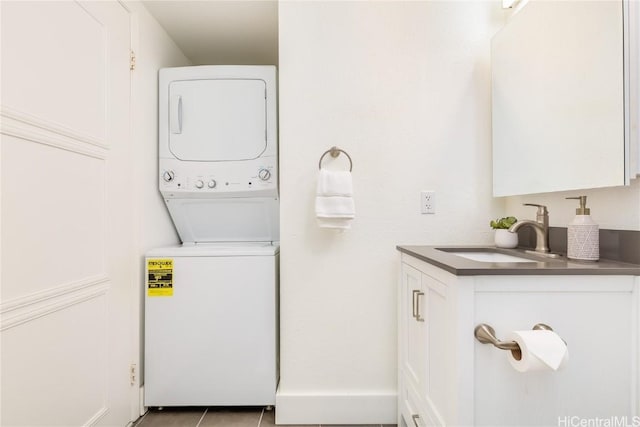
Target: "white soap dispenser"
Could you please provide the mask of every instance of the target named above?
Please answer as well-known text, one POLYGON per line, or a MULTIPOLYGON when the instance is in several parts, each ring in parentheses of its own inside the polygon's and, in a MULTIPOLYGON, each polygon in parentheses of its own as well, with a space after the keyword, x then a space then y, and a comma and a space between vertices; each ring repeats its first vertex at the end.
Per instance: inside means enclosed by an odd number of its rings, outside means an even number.
POLYGON ((587 196, 581 196, 577 197, 567 197, 567 199, 576 199, 580 201, 580 207, 576 209, 576 215, 572 222, 568 223, 567 240, 567 256, 571 259, 580 260, 597 261, 599 258, 599 227, 591 217, 589 208, 586 208, 586 202, 587 196))

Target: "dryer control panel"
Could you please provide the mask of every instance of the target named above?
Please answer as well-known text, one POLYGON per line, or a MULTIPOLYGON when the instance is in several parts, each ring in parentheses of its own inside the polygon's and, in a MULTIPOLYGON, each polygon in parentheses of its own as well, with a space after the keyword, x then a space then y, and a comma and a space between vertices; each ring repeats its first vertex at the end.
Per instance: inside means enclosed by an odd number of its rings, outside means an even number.
POLYGON ((197 197, 264 197, 277 196, 278 180, 277 168, 273 158, 262 158, 261 159, 245 162, 184 162, 173 159, 164 159, 160 160, 159 179, 159 188, 164 197, 172 198, 197 197))

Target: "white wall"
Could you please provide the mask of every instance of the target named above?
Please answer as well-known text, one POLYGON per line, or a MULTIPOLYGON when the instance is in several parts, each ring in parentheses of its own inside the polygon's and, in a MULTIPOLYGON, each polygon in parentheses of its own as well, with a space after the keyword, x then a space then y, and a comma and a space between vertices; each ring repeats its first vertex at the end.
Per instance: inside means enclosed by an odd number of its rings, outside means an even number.
POLYGON ((141 257, 149 249, 160 246, 180 243, 179 239, 158 189, 158 69, 165 67, 192 65, 191 63, 164 30, 139 2, 135 2, 138 22, 138 35, 136 57, 136 69, 133 74, 134 102, 133 132, 136 145, 136 182, 138 186, 138 218, 140 234, 139 247, 141 257))
MULTIPOLYGON (((454 244, 491 243, 492 235, 487 222, 502 212, 502 202, 491 197, 491 159, 489 41, 504 18, 498 2, 281 2, 279 15, 280 65, 281 269, 281 375, 276 414, 278 423, 395 423, 396 361, 396 292, 398 277, 396 244, 454 244), (351 230, 342 234, 316 227, 313 206, 319 155, 334 144, 346 150, 352 156, 357 217, 351 230), (436 215, 419 214, 419 190, 436 190, 436 215)), ((325 164, 345 168, 344 156, 325 164)))
MULTIPOLYGON (((139 285, 136 293, 133 297, 135 310, 133 319, 143 319, 144 285, 144 254, 151 248, 176 244, 180 242, 158 189, 158 103, 158 69, 165 67, 191 65, 190 62, 163 29, 140 2, 134 1, 129 4, 135 15, 137 26, 134 30, 134 49, 136 53, 136 70, 132 73, 133 78, 132 87, 133 115, 132 128, 135 147, 135 164, 133 185, 136 186, 135 209, 137 221, 137 277, 139 285)), ((135 344, 140 350, 138 385, 142 384, 143 358, 143 326, 141 323, 135 344)))

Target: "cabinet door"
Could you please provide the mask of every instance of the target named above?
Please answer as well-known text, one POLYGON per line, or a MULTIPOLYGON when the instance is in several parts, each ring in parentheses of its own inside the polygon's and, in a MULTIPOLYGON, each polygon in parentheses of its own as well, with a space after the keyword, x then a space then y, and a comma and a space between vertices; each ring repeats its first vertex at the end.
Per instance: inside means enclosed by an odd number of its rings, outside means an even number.
POLYGON ((447 286, 428 275, 422 274, 422 284, 424 291, 424 308, 422 312, 425 319, 424 325, 426 345, 424 357, 425 370, 423 387, 419 389, 421 393, 421 397, 425 404, 425 412, 429 419, 429 426, 445 426, 444 415, 447 411, 446 405, 451 404, 447 400, 447 393, 450 386, 450 367, 453 357, 450 353, 449 338, 447 286))
POLYGON ((636 359, 638 320, 634 300, 638 302, 638 295, 632 294, 633 278, 621 276, 570 276, 545 278, 544 282, 537 276, 518 278, 518 283, 510 283, 507 278, 493 278, 476 291, 474 312, 475 324, 487 323, 495 327, 497 337, 504 340, 513 330, 528 330, 537 323, 547 323, 567 344, 570 358, 558 371, 519 372, 512 368, 505 353, 492 347, 475 342, 475 369, 474 374, 475 426, 523 425, 525 419, 529 425, 561 425, 563 420, 628 419, 629 426, 634 415, 638 415, 636 391, 638 378, 636 359))
POLYGON ((409 265, 402 264, 402 295, 400 313, 401 324, 400 335, 401 386, 399 393, 399 406, 407 424, 412 425, 441 426, 444 422, 442 414, 446 413, 446 396, 449 386, 447 379, 450 358, 447 342, 448 329, 447 324, 448 313, 447 286, 409 265), (421 417, 414 419, 409 413, 411 408, 421 417))
POLYGON ((401 345, 400 360, 404 378, 418 390, 422 390, 424 383, 426 338, 425 334, 424 307, 424 290, 422 284, 422 273, 409 265, 403 263, 402 270, 401 316, 400 347, 401 345))

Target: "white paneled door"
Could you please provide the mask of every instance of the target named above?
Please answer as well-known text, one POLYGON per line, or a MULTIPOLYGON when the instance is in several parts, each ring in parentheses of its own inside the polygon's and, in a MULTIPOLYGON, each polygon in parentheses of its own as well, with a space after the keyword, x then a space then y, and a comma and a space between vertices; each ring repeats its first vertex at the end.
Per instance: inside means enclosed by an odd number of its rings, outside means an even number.
POLYGON ((1 392, 0 425, 5 426, 71 426, 94 425, 125 426, 133 417, 131 375, 133 327, 131 296, 135 293, 133 270, 135 264, 132 196, 133 192, 130 128, 130 13, 118 2, 34 1, 1 1, 1 139, 0 146, 1 206, 1 392))

